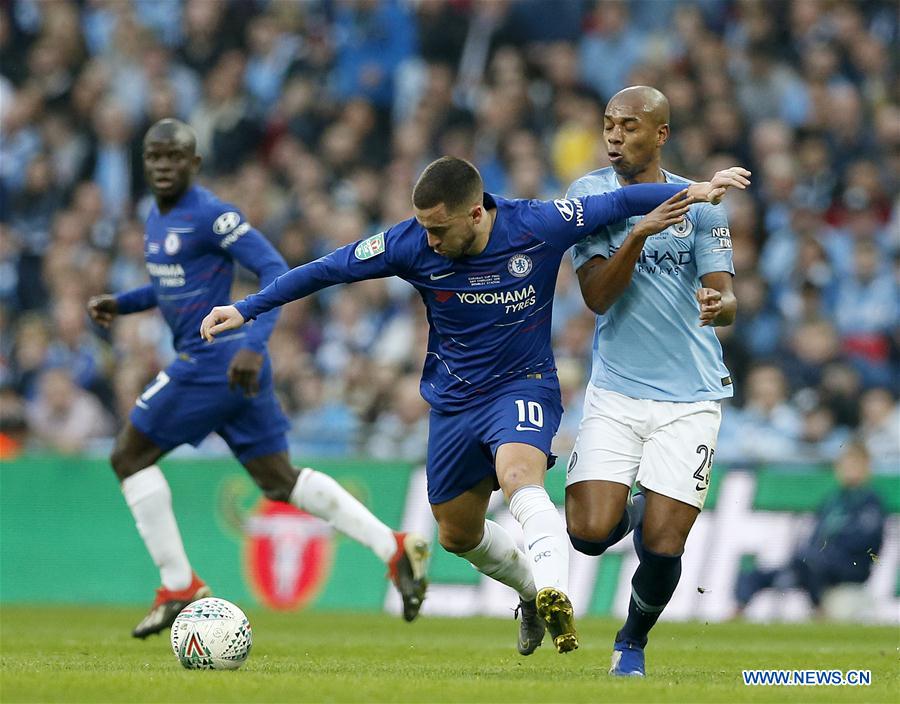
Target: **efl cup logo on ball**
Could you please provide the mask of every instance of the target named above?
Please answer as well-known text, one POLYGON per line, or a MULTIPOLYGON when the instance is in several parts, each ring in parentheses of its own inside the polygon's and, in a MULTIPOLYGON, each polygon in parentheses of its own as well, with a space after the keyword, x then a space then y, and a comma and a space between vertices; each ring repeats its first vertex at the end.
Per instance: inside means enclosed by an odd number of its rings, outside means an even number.
POLYGON ((218 598, 205 598, 190 604, 179 613, 171 629, 171 642, 174 653, 186 669, 237 669, 247 660, 252 644, 252 634, 249 622, 244 613, 234 603, 218 598))

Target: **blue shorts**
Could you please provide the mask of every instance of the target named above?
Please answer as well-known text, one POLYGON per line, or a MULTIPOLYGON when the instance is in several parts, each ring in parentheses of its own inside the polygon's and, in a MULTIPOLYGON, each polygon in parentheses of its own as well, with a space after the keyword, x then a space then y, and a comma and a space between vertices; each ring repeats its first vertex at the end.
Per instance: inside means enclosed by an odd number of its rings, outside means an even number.
POLYGON ((560 424, 562 409, 557 379, 540 381, 524 379, 513 382, 503 388, 502 392, 486 399, 477 406, 453 413, 444 413, 431 409, 426 470, 429 503, 439 504, 452 499, 470 489, 487 477, 494 477, 495 488, 499 488, 496 477, 494 459, 499 446, 508 443, 522 443, 534 446, 548 455, 548 468, 553 466, 556 458, 550 452, 552 440, 560 424))
POLYGON ((242 389, 231 390, 227 382, 198 384, 183 379, 171 378, 166 371, 161 372, 144 390, 131 412, 130 419, 135 428, 148 437, 161 449, 167 452, 184 443, 197 445, 213 431, 220 435, 240 462, 288 450, 286 434, 289 424, 274 393, 270 365, 267 360, 260 381, 260 391, 253 397, 246 397, 242 389))

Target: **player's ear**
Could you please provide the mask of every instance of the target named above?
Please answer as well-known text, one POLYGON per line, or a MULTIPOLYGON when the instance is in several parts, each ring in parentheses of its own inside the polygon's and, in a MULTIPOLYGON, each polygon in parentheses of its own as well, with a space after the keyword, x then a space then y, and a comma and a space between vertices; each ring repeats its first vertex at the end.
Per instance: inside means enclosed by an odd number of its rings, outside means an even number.
POLYGON ((659 126, 657 136, 657 146, 661 147, 667 142, 670 135, 670 129, 669 125, 665 123, 659 126))
POLYGON ((198 154, 195 154, 191 161, 191 173, 195 175, 199 172, 202 161, 202 157, 198 154))
POLYGON ((482 204, 478 204, 473 206, 470 210, 470 216, 475 224, 478 224, 482 218, 484 214, 484 208, 482 204))

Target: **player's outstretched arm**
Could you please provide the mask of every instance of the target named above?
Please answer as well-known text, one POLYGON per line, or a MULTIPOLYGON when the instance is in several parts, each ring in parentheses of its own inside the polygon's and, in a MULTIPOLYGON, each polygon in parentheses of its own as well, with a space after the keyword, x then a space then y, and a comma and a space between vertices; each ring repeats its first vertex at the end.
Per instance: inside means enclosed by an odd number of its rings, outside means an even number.
POLYGON ((201 337, 208 342, 212 342, 217 334, 241 327, 245 321, 244 317, 240 314, 235 306, 231 305, 227 306, 220 306, 214 307, 201 323, 200 332, 201 337))
POLYGON ((92 297, 87 303, 88 313, 92 320, 103 327, 108 327, 116 316, 139 312, 153 308, 157 306, 156 292, 150 284, 119 294, 103 294, 92 297))
POLYGON ((750 178, 751 172, 741 167, 736 166, 716 172, 711 181, 694 183, 688 187, 688 197, 698 201, 706 201, 715 205, 720 202, 729 188, 735 188, 743 190, 750 185, 750 178))

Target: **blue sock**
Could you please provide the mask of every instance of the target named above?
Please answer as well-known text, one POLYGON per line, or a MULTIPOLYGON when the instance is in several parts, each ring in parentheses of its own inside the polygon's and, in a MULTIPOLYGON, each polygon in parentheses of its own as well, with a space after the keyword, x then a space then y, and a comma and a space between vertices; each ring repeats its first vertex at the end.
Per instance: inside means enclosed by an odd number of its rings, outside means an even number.
POLYGON ((616 641, 627 641, 637 644, 642 648, 646 646, 649 632, 672 597, 681 575, 681 556, 664 555, 655 553, 642 546, 640 563, 632 580, 632 596, 629 603, 628 616, 624 625, 616 636, 616 641))
POLYGON ((622 539, 630 532, 638 527, 643 518, 645 497, 642 492, 632 498, 632 503, 627 504, 619 522, 605 539, 601 541, 595 541, 584 539, 569 533, 570 542, 577 551, 588 555, 599 556, 622 539))

